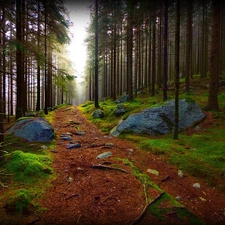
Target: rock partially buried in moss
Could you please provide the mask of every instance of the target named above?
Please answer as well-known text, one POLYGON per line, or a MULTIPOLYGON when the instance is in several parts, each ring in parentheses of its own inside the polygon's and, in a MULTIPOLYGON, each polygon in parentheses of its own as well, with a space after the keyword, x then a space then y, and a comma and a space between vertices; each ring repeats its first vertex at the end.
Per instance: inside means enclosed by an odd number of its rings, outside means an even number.
POLYGON ((104 113, 99 109, 97 109, 93 112, 92 117, 97 118, 103 118, 104 117, 104 113))
POLYGON ((51 142, 54 138, 54 129, 50 123, 43 118, 41 117, 35 117, 33 118, 22 118, 17 121, 7 132, 8 133, 12 133, 16 136, 23 138, 31 142, 51 142))

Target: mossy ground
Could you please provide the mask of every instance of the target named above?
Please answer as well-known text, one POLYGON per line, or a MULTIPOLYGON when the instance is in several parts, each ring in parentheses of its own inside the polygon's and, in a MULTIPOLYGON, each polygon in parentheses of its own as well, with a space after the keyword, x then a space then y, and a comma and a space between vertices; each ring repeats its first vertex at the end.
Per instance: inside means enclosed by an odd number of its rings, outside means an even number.
MULTIPOLYGON (((153 153, 154 154, 159 155, 170 163, 175 165, 186 172, 196 177, 205 179, 208 184, 225 192, 225 186, 224 179, 225 175, 224 138, 225 116, 225 97, 224 88, 221 88, 218 96, 221 112, 206 112, 211 119, 207 118, 210 122, 205 127, 200 124, 192 129, 192 133, 187 134, 186 130, 179 133, 179 141, 174 140, 172 134, 161 136, 138 135, 125 133, 119 137, 132 141, 142 149, 153 153)), ((149 97, 150 95, 145 90, 133 101, 124 103, 127 112, 122 117, 115 117, 114 112, 117 108, 117 104, 113 101, 109 99, 106 101, 100 103, 101 108, 105 113, 104 119, 94 119, 91 115, 94 110, 94 104, 90 101, 80 106, 79 108, 87 118, 97 125, 105 134, 109 134, 110 130, 122 119, 126 119, 129 114, 139 112, 144 109, 162 104, 162 91, 159 89, 154 97, 149 97)), ((191 82, 191 89, 188 93, 184 91, 184 79, 180 80, 181 84, 180 93, 180 99, 189 99, 193 100, 204 110, 207 104, 208 98, 208 90, 207 86, 208 82, 208 77, 203 79, 198 76, 194 76, 194 78, 191 82)), ((174 90, 172 86, 168 91, 168 101, 174 98, 174 90)))
MULTIPOLYGON (((4 189, 1 189, 0 202, 0 224, 24 224, 34 216, 46 209, 41 208, 38 202, 39 198, 41 198, 45 191, 49 186, 55 175, 52 168, 52 156, 50 150, 54 148, 54 141, 48 144, 36 142, 35 143, 29 142, 21 138, 13 136, 12 134, 5 135, 4 151, 5 155, 0 168, 1 173, 0 182, 4 189), (44 149, 43 146, 47 146, 44 149)), ((52 121, 53 111, 45 119, 52 121)))

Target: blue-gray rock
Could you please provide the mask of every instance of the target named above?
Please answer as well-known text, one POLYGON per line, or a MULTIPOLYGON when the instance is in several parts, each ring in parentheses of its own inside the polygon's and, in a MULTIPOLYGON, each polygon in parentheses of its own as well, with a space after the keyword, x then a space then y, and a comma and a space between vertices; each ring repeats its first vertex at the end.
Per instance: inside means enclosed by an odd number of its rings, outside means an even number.
POLYGON ((67 144, 66 147, 67 149, 80 148, 81 146, 81 144, 80 143, 77 143, 73 144, 67 144))
POLYGON ((85 134, 85 133, 81 131, 77 131, 76 133, 75 131, 75 135, 84 136, 85 134))
MULTIPOLYGON (((132 114, 125 120, 119 123, 111 132, 111 136, 118 136, 122 131, 136 133, 138 134, 145 133, 153 135, 166 134, 173 131, 174 127, 174 120, 175 102, 176 101, 172 100, 165 103, 161 106, 153 108, 149 108, 139 113, 132 114)), ((205 116, 198 105, 192 100, 187 100, 183 99, 179 101, 179 130, 182 130, 192 126, 198 122, 205 118, 205 116)))
POLYGON ((61 135, 60 140, 66 140, 71 141, 72 140, 71 136, 68 136, 64 135, 66 136, 62 136, 61 135))
POLYGON ((103 118, 104 117, 104 113, 99 109, 97 109, 93 112, 92 117, 97 118, 103 118))
POLYGON ((115 101, 117 103, 127 102, 128 100, 128 94, 126 94, 124 95, 115 101))
POLYGON ((7 132, 8 133, 14 133, 14 135, 25 139, 31 142, 51 142, 54 138, 54 129, 51 124, 41 117, 36 117, 32 118, 22 118, 17 121, 7 132))
POLYGON ((125 106, 122 104, 118 104, 117 109, 114 113, 116 117, 117 116, 118 117, 122 115, 126 112, 125 106))

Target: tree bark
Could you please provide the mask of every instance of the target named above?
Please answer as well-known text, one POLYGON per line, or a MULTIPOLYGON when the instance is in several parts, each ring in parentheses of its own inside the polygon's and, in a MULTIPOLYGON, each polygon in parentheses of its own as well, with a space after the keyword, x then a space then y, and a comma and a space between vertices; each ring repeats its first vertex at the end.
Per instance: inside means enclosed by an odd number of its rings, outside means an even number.
POLYGON ((0 167, 3 160, 2 155, 3 157, 3 153, 2 149, 3 151, 4 139, 4 133, 3 120, 4 110, 3 103, 4 105, 3 92, 3 82, 2 65, 2 35, 0 31, 0 72, 1 70, 0 75, 0 167))
POLYGON ((180 40, 180 0, 177 0, 176 3, 176 15, 175 40, 175 106, 174 125, 174 139, 176 140, 178 139, 179 121, 179 64, 180 40))
POLYGON ((94 102, 95 108, 99 108, 99 104, 98 100, 99 96, 98 91, 99 91, 98 84, 98 0, 95 0, 95 83, 94 88, 95 92, 94 90, 95 95, 94 96, 94 102))
POLYGON ((211 47, 210 68, 210 75, 209 88, 208 103, 207 108, 208 110, 219 111, 218 95, 219 83, 219 61, 220 45, 219 40, 220 42, 220 29, 219 31, 220 23, 220 9, 221 4, 219 0, 213 0, 212 3, 212 10, 211 33, 212 33, 211 40, 211 47))
POLYGON ((133 25, 133 6, 134 2, 132 1, 131 0, 131 5, 128 6, 128 16, 127 33, 127 87, 128 99, 131 101, 133 101, 134 98, 133 93, 133 75, 132 71, 133 67, 133 25))
POLYGON ((22 50, 22 21, 21 17, 22 13, 22 1, 20 0, 16 0, 16 38, 17 42, 16 55, 16 62, 17 74, 16 83, 17 87, 17 91, 16 100, 17 98, 16 105, 16 119, 17 119, 23 116, 23 96, 24 76, 23 69, 22 50))
POLYGON ((165 9, 164 14, 164 54, 163 59, 164 63, 163 68, 163 99, 164 101, 167 100, 167 91, 168 71, 168 52, 167 48, 168 40, 168 0, 165 0, 164 5, 165 9))
POLYGON ((190 89, 189 87, 190 85, 190 77, 191 65, 192 59, 191 61, 192 44, 192 13, 193 1, 191 0, 189 1, 187 1, 187 11, 188 15, 187 22, 186 41, 186 62, 185 79, 185 89, 187 93, 190 89))
POLYGON ((155 94, 155 86, 156 70, 156 18, 154 15, 153 22, 153 29, 152 46, 152 66, 151 83, 151 96, 154 96, 155 94))
MULTIPOLYGON (((41 87, 40 78, 41 74, 40 73, 41 68, 40 67, 40 60, 38 56, 37 65, 37 92, 36 107, 36 111, 39 111, 40 109, 40 98, 41 90, 40 92, 41 87)), ((40 19, 41 13, 40 6, 40 2, 38 2, 38 24, 37 39, 38 51, 40 51, 40 25, 41 17, 40 19)))

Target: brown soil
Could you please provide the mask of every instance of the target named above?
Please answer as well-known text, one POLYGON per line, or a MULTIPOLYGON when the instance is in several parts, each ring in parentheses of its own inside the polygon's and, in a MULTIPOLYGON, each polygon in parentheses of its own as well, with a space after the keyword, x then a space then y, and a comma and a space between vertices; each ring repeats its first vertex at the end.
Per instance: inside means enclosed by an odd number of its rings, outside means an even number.
MULTIPOLYGON (((168 164, 159 157, 140 150, 131 143, 112 137, 106 137, 92 124, 83 117, 77 108, 71 107, 67 109, 57 109, 53 125, 57 134, 57 143, 54 155, 54 168, 57 175, 42 201, 41 206, 49 209, 33 224, 75 224, 92 225, 134 224, 135 219, 140 216, 146 204, 146 198, 143 185, 131 172, 131 168, 116 158, 128 159, 143 172, 149 175, 152 181, 154 182, 164 191, 175 197, 181 195, 183 206, 199 217, 207 224, 225 224, 225 194, 216 191, 206 185, 203 181, 187 175, 181 178, 177 174, 178 168, 168 164), (65 145, 70 142, 60 140, 60 135, 70 132, 72 135, 73 142, 82 144, 80 148, 68 150, 65 145), (92 165, 102 165, 122 169, 128 173, 116 170, 108 170, 92 167, 92 165), (112 157, 101 159, 96 159, 96 156, 107 151, 112 151, 112 157), (147 173, 147 169, 153 169, 159 171, 159 176, 147 173), (193 184, 197 182, 201 184, 201 189, 193 188, 193 184), (75 134, 79 130, 86 134, 79 136, 75 134), (105 146, 106 143, 113 143, 114 146, 105 146)), ((160 220, 148 213, 139 224, 168 224, 168 220, 172 224, 190 224, 189 222, 176 220, 176 212, 166 214, 167 220, 160 220)), ((149 198, 154 199, 161 193, 151 187, 147 194, 149 198)), ((205 126, 211 121, 204 121, 205 126)))

